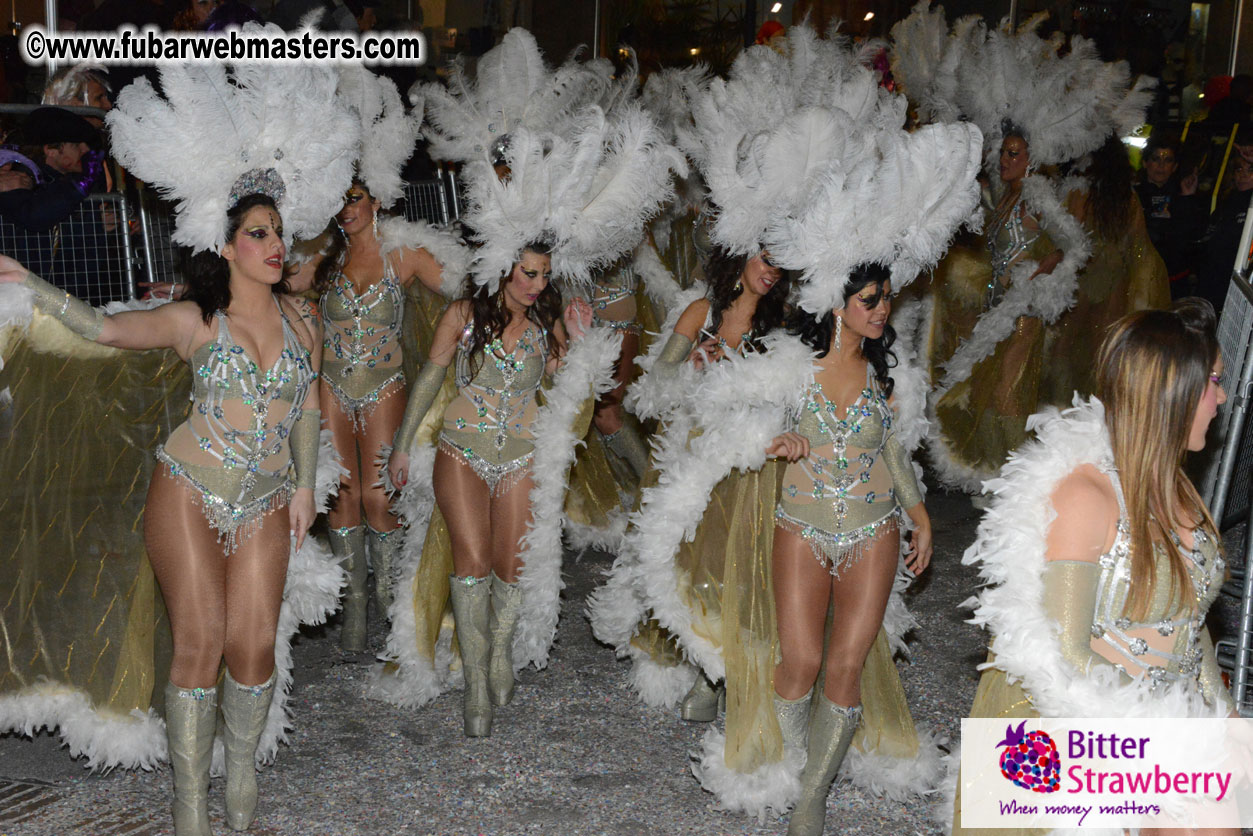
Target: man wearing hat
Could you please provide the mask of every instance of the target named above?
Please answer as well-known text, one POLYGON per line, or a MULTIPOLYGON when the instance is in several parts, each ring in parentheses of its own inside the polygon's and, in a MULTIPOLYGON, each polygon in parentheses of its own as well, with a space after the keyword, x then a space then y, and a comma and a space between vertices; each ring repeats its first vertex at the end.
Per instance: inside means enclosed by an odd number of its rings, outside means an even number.
POLYGON ((100 211, 77 211, 91 192, 102 183, 104 163, 100 134, 82 117, 58 107, 42 107, 31 112, 18 132, 24 156, 11 152, 1 162, 15 167, 28 157, 37 164, 30 186, 0 192, 0 219, 17 227, 16 231, 0 230, 0 248, 27 264, 58 285, 90 301, 99 302, 125 295, 121 288, 117 245, 111 240, 116 237, 116 218, 110 205, 98 207, 100 211))

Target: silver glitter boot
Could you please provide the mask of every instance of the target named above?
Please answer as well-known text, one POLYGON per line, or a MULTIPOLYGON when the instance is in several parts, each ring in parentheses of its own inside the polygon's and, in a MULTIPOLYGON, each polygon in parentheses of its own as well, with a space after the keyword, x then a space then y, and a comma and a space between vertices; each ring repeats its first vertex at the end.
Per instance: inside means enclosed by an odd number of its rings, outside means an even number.
POLYGON ((722 684, 714 685, 702 672, 698 672, 697 678, 680 704, 680 715, 683 720, 694 722, 712 722, 716 720, 720 708, 725 708, 725 688, 722 684))
POLYGON ((217 689, 182 689, 170 682, 165 687, 165 715, 169 755, 174 781, 173 819, 176 836, 212 836, 207 809, 209 774, 217 716, 217 689))
POLYGON ((400 570, 399 559, 399 550, 402 543, 399 528, 386 532, 377 531, 367 525, 367 533, 370 554, 375 576, 375 589, 376 601, 384 618, 390 619, 390 608, 394 598, 397 576, 400 570))
POLYGON ((246 831, 254 820, 257 801, 257 789, 255 756, 259 739, 265 727, 273 697, 276 673, 272 673, 266 682, 256 686, 241 685, 233 679, 228 671, 225 676, 221 705, 224 724, 224 739, 226 774, 226 819, 231 830, 246 831))
POLYGON ((354 527, 330 528, 328 538, 332 553, 346 567, 348 582, 343 601, 343 617, 340 643, 343 650, 350 652, 361 652, 366 649, 368 596, 367 591, 368 568, 365 547, 365 526, 359 525, 354 527))
POLYGON ((489 608, 490 586, 487 578, 462 577, 452 576, 450 580, 450 595, 456 626, 456 635, 461 655, 465 686, 463 708, 464 734, 468 737, 490 737, 493 715, 492 702, 488 687, 489 625, 489 608))
POLYGON ((774 706, 785 748, 803 752, 806 747, 806 733, 808 725, 811 702, 811 693, 794 700, 785 700, 776 693, 774 697, 774 706))
POLYGON ((787 836, 822 836, 825 822, 827 796, 861 719, 861 706, 846 707, 835 704, 820 693, 810 719, 807 742, 807 760, 800 779, 801 787, 800 795, 789 820, 787 836))
POLYGON ((491 647, 488 668, 488 682, 492 703, 497 706, 508 705, 513 696, 515 683, 512 649, 514 633, 520 613, 522 601, 522 592, 518 583, 507 583, 492 573, 491 578, 491 618, 490 623, 491 647))

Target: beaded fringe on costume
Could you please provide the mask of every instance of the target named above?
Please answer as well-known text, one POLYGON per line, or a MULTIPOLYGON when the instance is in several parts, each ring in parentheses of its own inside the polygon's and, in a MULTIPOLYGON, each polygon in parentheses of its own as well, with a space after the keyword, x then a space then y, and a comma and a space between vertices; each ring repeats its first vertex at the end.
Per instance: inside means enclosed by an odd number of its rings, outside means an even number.
POLYGON ((469 449, 459 447, 441 435, 438 447, 445 452, 463 461, 474 470, 487 485, 493 498, 498 498, 504 495, 530 472, 533 453, 529 453, 518 458, 502 464, 493 464, 486 461, 469 449))
POLYGON ((900 516, 900 510, 898 505, 882 519, 845 533, 832 533, 801 521, 787 514, 780 508, 776 508, 775 515, 776 525, 806 540, 809 544, 816 559, 834 577, 838 578, 841 571, 851 566, 858 561, 886 534, 890 532, 895 536, 895 526, 900 516))
POLYGON ((363 398, 350 397, 327 376, 323 377, 335 398, 339 408, 351 421, 355 433, 364 433, 366 421, 380 402, 403 390, 405 379, 403 373, 398 372, 363 398))
POLYGON ((233 504, 222 499, 195 478, 178 462, 166 453, 163 447, 159 446, 154 454, 157 460, 166 466, 171 475, 183 480, 185 489, 197 499, 210 526, 215 530, 227 556, 233 553, 239 544, 258 530, 265 515, 287 506, 294 492, 293 484, 289 479, 266 495, 241 505, 233 504))

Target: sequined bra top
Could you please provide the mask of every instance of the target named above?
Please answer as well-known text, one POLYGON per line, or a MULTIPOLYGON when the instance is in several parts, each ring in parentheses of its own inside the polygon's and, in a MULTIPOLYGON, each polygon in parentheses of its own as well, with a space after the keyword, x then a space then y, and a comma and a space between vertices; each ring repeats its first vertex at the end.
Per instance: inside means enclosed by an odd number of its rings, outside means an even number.
POLYGON ((192 407, 188 420, 174 429, 158 456, 196 478, 225 501, 241 506, 287 484, 291 460, 288 437, 316 377, 309 352, 300 342, 281 307, 283 346, 273 366, 264 371, 233 338, 226 313, 216 313, 217 337, 198 348, 188 360, 193 372, 192 407))
POLYGON ((805 391, 796 431, 810 441, 810 455, 788 465, 785 471, 780 506, 787 515, 829 532, 864 526, 883 518, 896 504, 892 476, 881 457, 891 430, 894 417, 889 403, 868 365, 866 384, 856 401, 844 409, 827 399, 821 385, 815 382, 805 391))
POLYGON ((1117 472, 1109 464, 1101 468, 1114 485, 1120 511, 1115 540, 1109 552, 1100 557, 1096 605, 1092 627, 1093 651, 1109 650, 1127 663, 1115 665, 1133 677, 1141 673, 1155 684, 1199 676, 1203 655, 1200 640, 1206 614, 1219 592, 1225 573, 1226 565, 1214 540, 1199 528, 1193 531, 1194 544, 1191 550, 1183 548, 1176 534, 1175 542, 1184 560, 1192 587, 1182 593, 1184 603, 1179 605, 1180 594, 1171 595, 1170 569, 1166 552, 1155 549, 1157 583, 1146 620, 1134 621, 1124 615, 1124 605, 1129 595, 1131 579, 1131 549, 1130 526, 1123 493, 1117 472))
POLYGON ((547 357, 547 333, 541 328, 530 323, 510 352, 505 352, 499 337, 477 352, 478 362, 474 363, 469 348, 473 328, 468 324, 459 341, 454 369, 458 395, 445 411, 443 437, 460 449, 469 448, 475 455, 492 462, 510 461, 530 452, 533 448, 531 427, 537 410, 536 395, 543 378, 547 357))
POLYGON ((358 297, 352 282, 342 271, 336 274, 329 289, 323 294, 320 305, 324 323, 323 376, 329 384, 351 399, 365 398, 396 376, 402 375, 401 332, 404 314, 404 290, 396 279, 390 263, 385 258, 383 277, 358 297))

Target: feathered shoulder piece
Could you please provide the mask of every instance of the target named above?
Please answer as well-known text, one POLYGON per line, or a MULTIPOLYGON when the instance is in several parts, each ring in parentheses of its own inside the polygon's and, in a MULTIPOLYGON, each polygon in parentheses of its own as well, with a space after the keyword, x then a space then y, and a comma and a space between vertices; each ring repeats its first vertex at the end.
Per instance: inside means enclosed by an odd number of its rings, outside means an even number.
POLYGON ((510 174, 498 179, 488 158, 479 156, 465 171, 467 209, 462 215, 480 246, 470 271, 476 284, 495 290, 525 245, 541 240, 551 244, 554 274, 571 282, 589 282, 595 269, 606 267, 639 244, 644 224, 672 194, 672 172, 686 172, 684 157, 663 139, 656 125, 636 102, 619 107, 617 117, 609 120, 596 104, 581 110, 567 135, 533 132, 521 127, 512 132, 505 158, 510 174))
POLYGON ((1059 34, 1046 39, 1037 32, 1047 15, 1035 15, 1015 30, 1006 22, 994 30, 972 17, 961 20, 948 33, 941 7, 931 11, 921 2, 909 17, 894 27, 894 71, 923 114, 940 121, 962 118, 976 123, 983 132, 986 156, 990 164, 998 151, 1006 125, 1023 132, 1034 165, 1053 165, 1076 159, 1100 146, 1111 133, 1126 134, 1142 124, 1156 81, 1142 76, 1132 83, 1127 62, 1102 62, 1092 41, 1076 35, 1067 41, 1059 34))
POLYGON ((425 249, 441 266, 443 274, 441 294, 447 298, 453 299, 463 295, 464 283, 472 253, 460 237, 448 229, 443 229, 421 222, 411 222, 401 217, 388 217, 380 221, 380 255, 386 259, 391 253, 406 249, 415 250, 419 248, 425 249))
POLYGON ((817 174, 842 153, 837 123, 844 122, 899 128, 904 124, 905 101, 879 86, 879 76, 866 66, 875 44, 854 50, 845 38, 821 39, 807 26, 791 27, 782 53, 764 45, 747 48, 736 60, 727 79, 715 79, 706 87, 688 86, 692 124, 678 127, 678 143, 700 169, 715 205, 711 238, 733 254, 752 254, 759 250, 772 217, 790 214, 807 201, 817 174))
POLYGON ((446 86, 431 83, 418 89, 425 99, 426 136, 430 155, 435 159, 464 163, 503 155, 508 139, 519 129, 565 135, 569 124, 586 105, 600 104, 609 93, 613 75, 597 64, 578 62, 576 54, 555 70, 547 65, 533 35, 517 27, 507 32, 500 43, 481 57, 471 79, 460 59, 452 64, 446 86))
POLYGON ((422 105, 418 101, 412 113, 408 112, 393 81, 373 73, 359 65, 348 65, 341 70, 339 88, 340 95, 356 114, 361 124, 361 139, 357 175, 372 197, 378 199, 384 208, 390 208, 403 195, 401 168, 414 151, 421 127, 422 105))
POLYGON ((197 250, 217 252, 226 242, 226 212, 244 195, 261 192, 274 198, 283 220, 285 240, 316 237, 339 210, 351 180, 360 138, 360 122, 337 93, 339 74, 328 66, 255 64, 234 65, 162 65, 160 94, 142 77, 124 89, 107 117, 112 147, 119 161, 139 178, 150 183, 175 203, 176 222, 173 240, 197 250))

